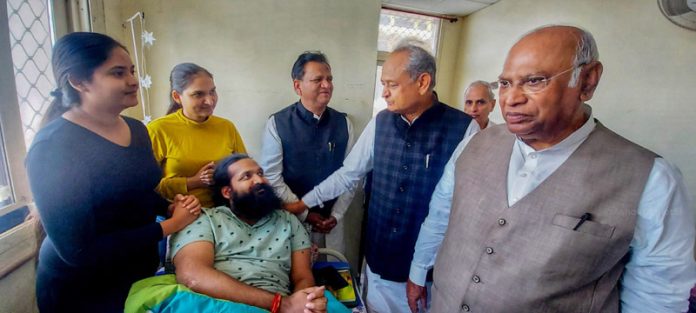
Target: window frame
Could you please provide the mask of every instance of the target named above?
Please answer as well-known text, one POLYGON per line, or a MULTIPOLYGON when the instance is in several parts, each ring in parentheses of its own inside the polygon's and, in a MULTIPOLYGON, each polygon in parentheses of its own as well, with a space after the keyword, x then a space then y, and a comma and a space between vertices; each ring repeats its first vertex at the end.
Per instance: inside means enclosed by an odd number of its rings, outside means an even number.
MULTIPOLYGON (((443 25, 442 20, 438 23, 437 36, 435 46, 435 51, 432 51, 434 57, 437 65, 439 62, 442 45, 442 37, 443 25)), ((375 71, 377 71, 378 67, 383 65, 386 60, 391 52, 389 51, 377 50, 377 55, 375 71)), ((380 88, 375 88, 373 95, 372 111, 373 111, 372 117, 375 117, 377 113, 375 110, 375 101, 379 98, 381 98, 381 94, 382 93, 378 94, 378 89, 380 88)), ((380 8, 380 16, 386 10, 395 11, 388 8, 380 8)), ((376 84, 379 84, 379 79, 376 77, 376 84)), ((407 14, 419 15, 413 12, 409 13, 407 14)))
MULTIPOLYGON (((431 51, 437 62, 438 58, 439 60, 442 41, 442 35, 443 27, 442 18, 434 18, 440 20, 437 27, 437 35, 435 47, 434 46, 435 51, 431 51)), ((377 50, 377 61, 383 63, 387 58, 391 51, 377 50)), ((419 15, 424 16, 415 12, 402 12, 393 10, 393 9, 382 7, 380 10, 380 17, 383 11, 391 11, 415 15, 419 15)), ((425 15, 428 17, 433 17, 429 16, 425 15)))
POLYGON ((32 198, 24 165, 27 148, 25 144, 18 100, 13 66, 7 9, 7 0, 1 0, 0 5, 0 81, 4 82, 0 87, 0 116, 0 125, 2 132, 2 143, 5 149, 5 156, 14 203, 0 208, 0 217, 18 209, 28 206, 31 202, 32 198))
MULTIPOLYGON (((8 174, 14 202, 6 206, 0 207, 0 218, 19 209, 33 206, 33 200, 24 163, 28 148, 24 141, 25 134, 22 124, 13 64, 11 47, 12 43, 9 30, 9 20, 7 8, 7 0, 0 0, 0 81, 4 82, 0 87, 0 125, 2 133, 2 139, 1 143, 5 149, 8 174)), ((68 33, 71 28, 70 21, 76 19, 69 16, 68 10, 73 9, 83 12, 83 16, 89 17, 84 8, 90 0, 69 0, 63 1, 45 0, 50 20, 51 41, 55 42, 56 38, 68 33)))
MULTIPOLYGON (((33 200, 25 167, 25 160, 27 152, 24 130, 22 123, 14 70, 11 47, 12 43, 9 28, 8 5, 7 0, 0 0, 0 82, 0 100, 0 128, 2 135, 0 142, 5 150, 5 159, 14 203, 0 207, 0 219, 11 220, 23 219, 17 224, 9 223, 0 230, 0 282, 36 256, 41 241, 44 235, 39 224, 39 220, 22 218, 29 212, 36 210, 33 200)), ((67 33, 70 19, 66 11, 67 5, 78 0, 57 1, 53 0, 46 0, 51 26, 51 41, 55 43, 55 38, 67 33)), ((33 289, 29 289, 26 294, 30 299, 34 297, 33 289)), ((6 303, 1 303, 0 310, 5 308, 6 303)), ((4 300, 4 296, 0 294, 0 300, 4 300)))

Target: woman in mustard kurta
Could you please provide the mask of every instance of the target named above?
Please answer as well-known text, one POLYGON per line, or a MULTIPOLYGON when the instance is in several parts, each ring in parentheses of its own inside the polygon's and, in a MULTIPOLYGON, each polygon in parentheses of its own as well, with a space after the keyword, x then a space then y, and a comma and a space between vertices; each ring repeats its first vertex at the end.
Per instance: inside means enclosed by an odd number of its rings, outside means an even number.
POLYGON ((171 89, 170 93, 171 103, 167 115, 152 122, 147 126, 152 143, 155 157, 163 170, 163 177, 157 188, 158 192, 166 198, 171 199, 178 193, 196 195, 203 207, 213 207, 212 190, 208 187, 213 183, 212 178, 214 162, 234 153, 246 153, 246 148, 234 124, 228 120, 212 115, 218 99, 212 74, 202 67, 191 63, 181 63, 173 68, 170 77, 171 89))

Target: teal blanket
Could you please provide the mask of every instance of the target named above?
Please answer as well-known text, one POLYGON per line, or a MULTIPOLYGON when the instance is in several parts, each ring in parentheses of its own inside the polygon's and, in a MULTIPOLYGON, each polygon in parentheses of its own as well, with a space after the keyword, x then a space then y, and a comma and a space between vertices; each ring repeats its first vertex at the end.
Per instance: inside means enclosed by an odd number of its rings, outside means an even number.
MULTIPOLYGON (((230 301, 212 298, 192 291, 183 285, 177 284, 175 275, 171 274, 147 278, 137 282, 132 286, 125 304, 125 313, 167 313, 214 312, 237 313, 268 313, 268 311, 260 308, 230 301)), ((349 313, 350 311, 332 296, 329 292, 325 292, 328 302, 328 312, 333 313, 349 313)))

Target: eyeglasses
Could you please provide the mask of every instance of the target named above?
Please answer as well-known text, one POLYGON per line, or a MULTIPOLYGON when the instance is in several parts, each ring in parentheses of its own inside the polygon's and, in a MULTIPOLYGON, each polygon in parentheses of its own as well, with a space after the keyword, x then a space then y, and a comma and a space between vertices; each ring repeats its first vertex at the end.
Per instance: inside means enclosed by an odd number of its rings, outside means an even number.
MULTIPOLYGON (((522 89, 523 94, 533 94, 538 93, 542 91, 548 86, 550 81, 568 72, 582 67, 585 63, 580 64, 572 67, 558 73, 550 77, 547 77, 539 75, 535 75, 527 77, 517 82, 516 85, 522 89)), ((500 93, 504 93, 508 91, 515 86, 514 82, 507 80, 501 79, 493 83, 496 83, 500 93)))

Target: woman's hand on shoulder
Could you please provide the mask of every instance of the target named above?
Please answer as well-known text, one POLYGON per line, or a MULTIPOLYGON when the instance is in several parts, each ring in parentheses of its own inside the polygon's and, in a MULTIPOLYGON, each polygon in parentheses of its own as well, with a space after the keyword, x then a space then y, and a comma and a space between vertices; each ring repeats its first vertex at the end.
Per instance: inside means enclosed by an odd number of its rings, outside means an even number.
POLYGON ((192 195, 185 195, 177 194, 175 197, 174 202, 169 204, 167 217, 172 217, 175 208, 177 204, 177 202, 181 202, 184 207, 191 213, 196 215, 200 214, 201 208, 200 202, 199 202, 198 198, 192 195))
POLYGON ((174 199, 174 202, 170 206, 171 217, 161 223, 164 235, 166 236, 179 231, 197 219, 201 212, 201 206, 198 199, 192 195, 185 195, 177 194, 174 199))
POLYGON ((189 213, 197 215, 199 215, 201 211, 201 205, 197 197, 193 195, 185 195, 177 194, 175 197, 175 202, 180 201, 185 209, 189 211, 189 213))

